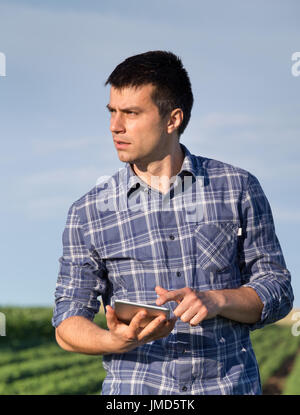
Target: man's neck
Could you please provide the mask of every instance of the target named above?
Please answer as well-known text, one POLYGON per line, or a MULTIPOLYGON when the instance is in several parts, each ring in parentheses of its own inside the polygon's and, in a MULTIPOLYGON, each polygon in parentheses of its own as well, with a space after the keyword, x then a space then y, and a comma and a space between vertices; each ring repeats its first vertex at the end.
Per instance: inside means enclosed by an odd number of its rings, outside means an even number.
POLYGON ((160 191, 165 194, 169 191, 170 186, 173 182, 169 180, 173 177, 176 176, 181 169, 183 163, 184 157, 184 153, 178 141, 178 143, 160 160, 155 160, 149 163, 146 168, 141 169, 135 164, 130 164, 136 175, 137 175, 145 182, 150 186, 160 191))

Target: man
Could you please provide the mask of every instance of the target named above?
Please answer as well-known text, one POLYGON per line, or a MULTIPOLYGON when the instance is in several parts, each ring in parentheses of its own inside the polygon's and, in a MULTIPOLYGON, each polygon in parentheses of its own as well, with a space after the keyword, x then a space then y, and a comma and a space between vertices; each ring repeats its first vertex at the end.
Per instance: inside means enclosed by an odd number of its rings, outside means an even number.
POLYGON ((179 58, 170 52, 152 51, 128 58, 114 69, 105 84, 111 85, 108 109, 111 115, 110 128, 119 158, 126 166, 105 182, 100 183, 71 205, 63 237, 63 255, 60 259, 60 270, 55 293, 56 301, 52 323, 56 330, 57 343, 66 351, 103 355, 103 364, 107 374, 101 394, 261 394, 261 387, 258 368, 248 332, 283 318, 292 309, 293 297, 290 278, 275 231, 270 207, 257 179, 247 171, 222 162, 191 154, 179 140, 189 121, 193 100, 190 79, 179 58), (127 325, 116 317, 113 304, 116 299, 169 307, 174 313, 168 321, 161 314, 143 328, 146 312, 138 312, 127 325), (100 306, 97 298, 100 294, 105 307, 108 330, 101 329, 92 321, 100 306))

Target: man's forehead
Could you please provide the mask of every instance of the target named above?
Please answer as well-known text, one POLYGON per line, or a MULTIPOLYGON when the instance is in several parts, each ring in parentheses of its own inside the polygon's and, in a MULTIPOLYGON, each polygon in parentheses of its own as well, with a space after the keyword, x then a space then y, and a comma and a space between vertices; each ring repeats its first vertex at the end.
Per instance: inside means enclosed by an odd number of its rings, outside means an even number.
POLYGON ((132 86, 124 87, 120 88, 116 88, 113 86, 111 86, 110 95, 110 100, 113 101, 115 100, 119 102, 125 102, 127 103, 132 101, 132 105, 136 103, 136 101, 147 103, 147 102, 151 101, 151 95, 153 91, 154 87, 152 84, 145 84, 147 85, 136 86, 138 87, 132 86))

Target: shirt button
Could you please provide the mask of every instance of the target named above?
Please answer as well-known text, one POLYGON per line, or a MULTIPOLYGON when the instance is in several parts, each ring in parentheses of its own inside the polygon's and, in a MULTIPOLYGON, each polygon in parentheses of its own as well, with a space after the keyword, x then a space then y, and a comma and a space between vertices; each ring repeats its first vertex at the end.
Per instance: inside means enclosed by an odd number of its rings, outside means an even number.
POLYGON ((179 271, 176 272, 177 277, 180 277, 181 276, 181 272, 179 271))
POLYGON ((186 392, 187 391, 187 387, 185 386, 183 386, 182 389, 183 392, 186 392))
POLYGON ((172 240, 176 239, 175 238, 175 236, 171 234, 170 236, 169 234, 169 238, 172 240))

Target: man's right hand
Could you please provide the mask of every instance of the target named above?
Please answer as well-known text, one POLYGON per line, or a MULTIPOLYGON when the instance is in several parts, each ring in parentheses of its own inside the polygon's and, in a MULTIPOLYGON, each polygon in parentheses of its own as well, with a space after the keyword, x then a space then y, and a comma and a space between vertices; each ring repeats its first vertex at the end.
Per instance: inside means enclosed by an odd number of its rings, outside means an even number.
POLYGON ((160 315, 147 324, 145 327, 141 327, 143 321, 147 315, 147 311, 143 310, 137 313, 132 319, 129 325, 122 323, 124 322, 119 321, 113 308, 109 304, 106 308, 106 313, 107 325, 114 345, 115 353, 124 353, 144 344, 167 336, 173 329, 176 323, 177 317, 174 317, 168 320, 164 315, 160 315))

